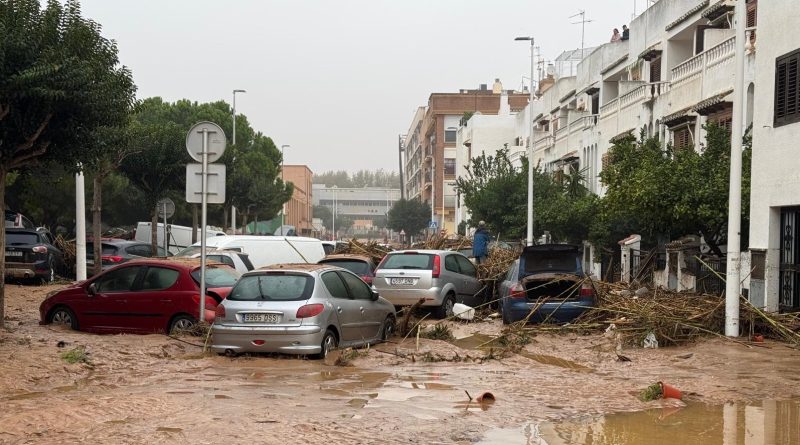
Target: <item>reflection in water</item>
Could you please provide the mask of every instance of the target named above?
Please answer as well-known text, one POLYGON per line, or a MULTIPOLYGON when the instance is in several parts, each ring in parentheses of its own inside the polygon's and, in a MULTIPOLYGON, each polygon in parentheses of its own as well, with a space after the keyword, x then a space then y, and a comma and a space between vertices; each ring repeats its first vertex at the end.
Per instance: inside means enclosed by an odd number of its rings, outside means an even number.
POLYGON ((569 445, 586 445, 616 444, 621 445, 700 445, 711 444, 734 445, 783 445, 800 444, 800 400, 770 401, 757 404, 728 404, 724 406, 713 406, 693 404, 681 409, 668 408, 632 413, 622 413, 600 417, 580 419, 507 429, 489 431, 481 444, 569 445))

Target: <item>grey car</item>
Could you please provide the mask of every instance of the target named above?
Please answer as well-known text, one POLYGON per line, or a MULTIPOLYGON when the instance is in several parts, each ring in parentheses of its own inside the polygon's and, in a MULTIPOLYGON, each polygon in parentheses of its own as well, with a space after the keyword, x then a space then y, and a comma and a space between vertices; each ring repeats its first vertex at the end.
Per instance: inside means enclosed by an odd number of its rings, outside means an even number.
POLYGON ((397 306, 412 305, 424 298, 423 306, 434 307, 436 317, 444 318, 453 315, 453 305, 458 302, 473 306, 480 304, 484 301, 485 290, 482 282, 478 279, 476 266, 464 255, 456 251, 438 250, 402 250, 388 253, 375 272, 373 286, 382 296, 397 306))
POLYGON ((265 267, 243 275, 225 300, 217 306, 215 322, 212 327, 212 350, 230 355, 247 352, 266 352, 308 355, 324 358, 330 350, 339 347, 358 347, 386 340, 394 333, 395 311, 393 305, 381 297, 356 275, 342 268, 321 264, 283 264, 265 267))

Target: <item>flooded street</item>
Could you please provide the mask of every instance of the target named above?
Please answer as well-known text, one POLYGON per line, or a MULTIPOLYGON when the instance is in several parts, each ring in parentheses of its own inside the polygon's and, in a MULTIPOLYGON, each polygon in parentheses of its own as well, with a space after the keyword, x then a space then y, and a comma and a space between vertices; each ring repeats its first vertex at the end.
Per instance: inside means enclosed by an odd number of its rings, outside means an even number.
MULTIPOLYGON (((451 325, 459 340, 451 342, 426 340, 400 339, 365 350, 345 367, 326 362, 275 356, 231 358, 202 354, 199 347, 162 336, 99 336, 38 325, 37 305, 51 287, 8 286, 10 332, 0 332, 0 443, 283 443, 289 440, 300 443, 518 444, 787 444, 800 443, 800 390, 797 386, 800 353, 776 342, 753 348, 721 339, 707 339, 686 347, 651 350, 625 349, 629 362, 619 362, 603 335, 538 336, 519 354, 502 359, 485 358, 493 336, 501 330, 500 322, 451 325), (683 390, 684 400, 638 401, 640 390, 657 381, 667 381, 683 390), (69 364, 60 355, 76 346, 85 346, 88 362, 69 364), (475 399, 488 390, 497 398, 494 402, 478 403, 475 399)), ((203 339, 187 338, 193 344, 203 339)))

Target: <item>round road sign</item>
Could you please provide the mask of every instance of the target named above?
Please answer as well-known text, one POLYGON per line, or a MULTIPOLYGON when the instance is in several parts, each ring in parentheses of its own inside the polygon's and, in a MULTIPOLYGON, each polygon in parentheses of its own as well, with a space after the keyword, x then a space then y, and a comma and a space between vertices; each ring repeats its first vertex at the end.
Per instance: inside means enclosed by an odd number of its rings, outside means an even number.
POLYGON ((174 215, 175 209, 175 203, 169 198, 163 198, 157 202, 157 211, 160 218, 170 218, 174 215))
POLYGON ((202 162, 203 137, 204 131, 208 136, 207 150, 208 154, 208 163, 216 162, 221 157, 225 150, 226 146, 226 139, 225 134, 221 127, 214 123, 205 121, 195 124, 189 131, 186 138, 186 147, 189 154, 195 161, 202 162))

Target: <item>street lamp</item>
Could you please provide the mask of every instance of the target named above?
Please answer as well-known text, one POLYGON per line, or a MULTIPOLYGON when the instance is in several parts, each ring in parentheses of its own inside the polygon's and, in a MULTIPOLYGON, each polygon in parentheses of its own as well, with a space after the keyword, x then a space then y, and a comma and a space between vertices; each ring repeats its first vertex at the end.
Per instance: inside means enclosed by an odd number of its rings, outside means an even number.
POLYGON ((534 73, 535 67, 534 50, 534 37, 526 36, 528 37, 516 37, 514 41, 530 41, 531 62, 530 85, 529 89, 530 95, 528 110, 529 110, 530 130, 527 153, 528 159, 528 176, 527 199, 527 228, 526 245, 533 245, 533 145, 534 129, 533 110, 532 110, 534 98, 534 73))
MULTIPOLYGON (((233 89, 232 115, 233 122, 232 137, 232 145, 236 145, 236 93, 245 93, 246 91, 242 89, 233 89)), ((231 205, 231 226, 233 231, 233 235, 237 234, 236 233, 236 207, 231 205)), ((232 162, 235 162, 235 155, 232 162)))
MULTIPOLYGON (((284 148, 290 148, 290 145, 282 145, 281 148, 282 161, 281 168, 281 176, 282 181, 285 187, 284 171, 284 167, 285 163, 284 158, 284 148)), ((281 222, 280 235, 283 236, 284 234, 284 228, 286 209, 286 204, 284 201, 283 205, 281 217, 281 222)))
POLYGON ((337 210, 336 199, 336 189, 339 188, 335 185, 334 184, 331 188, 333 189, 333 210, 332 225, 333 237, 333 241, 336 241, 336 233, 335 222, 337 210))

